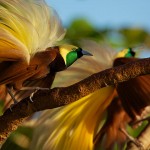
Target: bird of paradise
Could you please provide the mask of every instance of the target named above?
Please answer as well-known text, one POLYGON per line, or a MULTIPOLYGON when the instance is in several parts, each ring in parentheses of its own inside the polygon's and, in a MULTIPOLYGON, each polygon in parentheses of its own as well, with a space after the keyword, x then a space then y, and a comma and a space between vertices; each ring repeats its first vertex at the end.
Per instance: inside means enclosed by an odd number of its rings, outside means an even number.
MULTIPOLYGON (((35 80, 39 82, 37 79, 46 78, 44 77, 48 76, 49 80, 53 80, 56 72, 63 70, 73 64, 76 60, 84 55, 90 55, 89 53, 76 46, 68 44, 58 45, 58 41, 62 40, 66 32, 66 31, 62 26, 61 22, 56 12, 50 7, 46 4, 44 0, 0 0, 0 63, 0 84, 1 88, 4 85, 14 100, 15 100, 11 91, 11 89, 19 90, 31 83, 27 82, 35 80)), ((35 81, 34 87, 37 83, 35 81)))

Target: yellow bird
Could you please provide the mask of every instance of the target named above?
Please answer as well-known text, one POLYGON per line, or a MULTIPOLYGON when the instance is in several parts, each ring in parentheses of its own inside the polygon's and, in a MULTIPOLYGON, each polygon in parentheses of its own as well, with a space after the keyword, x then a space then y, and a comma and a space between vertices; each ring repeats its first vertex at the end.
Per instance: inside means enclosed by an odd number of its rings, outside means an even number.
MULTIPOLYGON (((71 45, 63 44, 65 45, 56 46, 57 42, 61 40, 64 36, 66 31, 62 26, 59 18, 55 11, 52 8, 48 7, 44 0, 0 0, 0 63, 0 86, 5 85, 9 88, 12 87, 17 90, 20 90, 24 85, 28 81, 34 80, 42 78, 50 74, 54 75, 57 72, 65 69, 74 63, 76 60, 84 55, 92 55, 78 47, 71 45)), ((49 81, 52 76, 49 75, 49 81)))

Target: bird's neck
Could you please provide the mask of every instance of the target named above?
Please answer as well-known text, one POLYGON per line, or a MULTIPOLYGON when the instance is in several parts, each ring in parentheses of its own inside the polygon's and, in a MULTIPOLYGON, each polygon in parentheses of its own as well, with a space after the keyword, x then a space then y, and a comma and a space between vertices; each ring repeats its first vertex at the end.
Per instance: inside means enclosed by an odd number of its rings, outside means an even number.
POLYGON ((66 66, 63 58, 60 53, 59 48, 58 46, 54 46, 56 47, 52 47, 51 50, 54 50, 57 54, 55 59, 50 65, 51 70, 50 68, 50 70, 54 72, 58 72, 66 69, 66 66))

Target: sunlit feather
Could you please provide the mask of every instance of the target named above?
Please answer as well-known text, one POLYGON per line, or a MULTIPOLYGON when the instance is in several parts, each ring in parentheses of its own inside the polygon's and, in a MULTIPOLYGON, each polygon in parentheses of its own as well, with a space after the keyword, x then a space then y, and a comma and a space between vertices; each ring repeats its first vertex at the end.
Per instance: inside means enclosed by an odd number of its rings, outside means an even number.
POLYGON ((66 31, 62 28, 61 23, 59 18, 55 12, 52 8, 48 7, 44 0, 0 0, 0 46, 1 44, 0 50, 3 49, 7 50, 10 49, 13 51, 13 49, 20 51, 25 54, 27 61, 29 61, 31 55, 34 55, 36 52, 43 51, 48 47, 53 46, 58 41, 62 39, 66 31))

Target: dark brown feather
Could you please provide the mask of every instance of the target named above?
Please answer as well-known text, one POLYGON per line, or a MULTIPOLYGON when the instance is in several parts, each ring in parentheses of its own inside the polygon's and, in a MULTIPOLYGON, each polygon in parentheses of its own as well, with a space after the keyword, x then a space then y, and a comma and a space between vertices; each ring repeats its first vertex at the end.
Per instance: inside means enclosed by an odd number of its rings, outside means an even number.
POLYGON ((3 69, 3 71, 1 71, 0 77, 0 85, 3 84, 12 85, 14 88, 19 89, 21 88, 23 83, 28 80, 41 78, 46 76, 49 72, 50 70, 49 66, 51 63, 56 57, 56 51, 52 50, 51 51, 51 48, 43 52, 36 53, 34 56, 34 57, 31 58, 30 63, 29 65, 23 62, 15 61, 17 62, 10 62, 9 63, 9 67, 4 67, 6 68, 2 67, 9 62, 2 63, 4 64, 2 65, 0 69, 1 70, 3 69))
MULTIPOLYGON (((132 119, 136 119, 136 115, 141 115, 141 114, 143 110, 146 106, 150 105, 150 75, 146 75, 144 76, 136 77, 136 78, 128 80, 128 81, 120 83, 116 86, 117 91, 120 98, 122 102, 122 104, 125 110, 132 119)), ((138 60, 134 58, 118 58, 120 59, 116 59, 114 63, 114 66, 123 65, 121 64, 129 63, 127 62, 138 60)))
MULTIPOLYGON (((132 79, 131 79, 125 82, 119 83, 116 87, 117 93, 119 97, 117 97, 112 101, 110 105, 107 109, 108 113, 106 122, 105 123, 100 131, 95 138, 94 142, 96 147, 102 146, 104 149, 108 149, 109 150, 113 149, 114 144, 117 143, 121 150, 124 144, 126 137, 123 133, 119 131, 119 128, 126 128, 126 125, 132 121, 135 120, 137 115, 141 115, 143 110, 146 106, 150 105, 150 75, 144 75, 146 76, 142 76, 132 79)), ((117 58, 114 62, 114 66, 117 66, 125 64, 129 62, 137 60, 137 58, 117 58)))
POLYGON ((127 124, 128 122, 129 124, 130 119, 126 112, 124 110, 122 106, 121 101, 118 97, 115 97, 107 109, 107 119, 105 123, 100 131, 95 138, 94 143, 96 148, 101 147, 102 147, 106 150, 110 150, 113 149, 115 143, 117 143, 121 150, 123 145, 126 139, 126 137, 120 130, 120 128, 125 128, 127 124))

